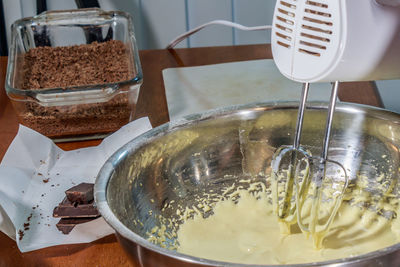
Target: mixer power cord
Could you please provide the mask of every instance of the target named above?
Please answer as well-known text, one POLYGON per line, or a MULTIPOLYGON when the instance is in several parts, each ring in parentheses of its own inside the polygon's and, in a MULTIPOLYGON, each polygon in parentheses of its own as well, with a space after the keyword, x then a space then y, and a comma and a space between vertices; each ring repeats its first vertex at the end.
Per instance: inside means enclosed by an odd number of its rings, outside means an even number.
POLYGON ((180 35, 173 40, 167 45, 166 49, 171 49, 173 48, 179 43, 191 35, 195 33, 208 26, 217 24, 218 25, 222 25, 227 26, 246 31, 252 31, 265 30, 272 29, 272 25, 255 26, 251 27, 244 26, 240 24, 229 21, 223 20, 214 20, 201 25, 190 30, 180 35))

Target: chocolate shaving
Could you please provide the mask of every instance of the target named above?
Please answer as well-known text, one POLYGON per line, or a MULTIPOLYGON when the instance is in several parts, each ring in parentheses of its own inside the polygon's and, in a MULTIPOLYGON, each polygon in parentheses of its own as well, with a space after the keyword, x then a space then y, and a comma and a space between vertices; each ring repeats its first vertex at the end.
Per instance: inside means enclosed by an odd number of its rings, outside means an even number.
POLYGON ((129 80, 133 78, 133 74, 129 65, 129 51, 127 47, 122 41, 116 40, 111 40, 101 43, 95 42, 88 44, 58 47, 50 47, 48 46, 31 48, 24 56, 22 89, 36 89, 64 87, 99 84, 112 83, 129 80))

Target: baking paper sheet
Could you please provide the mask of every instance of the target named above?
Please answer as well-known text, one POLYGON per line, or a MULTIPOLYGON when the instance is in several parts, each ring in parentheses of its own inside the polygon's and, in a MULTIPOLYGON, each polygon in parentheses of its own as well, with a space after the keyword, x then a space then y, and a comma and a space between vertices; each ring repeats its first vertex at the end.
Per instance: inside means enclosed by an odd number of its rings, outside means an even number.
MULTIPOLYGON (((265 60, 256 60, 192 67, 169 68, 163 70, 163 75, 170 119, 174 120, 186 115, 220 107, 258 102, 289 101, 299 101, 302 87, 301 84, 288 79, 281 74, 272 59, 265 60)), ((309 101, 329 101, 331 84, 326 83, 320 83, 310 85, 309 101)))
POLYGON ((21 252, 25 252, 60 244, 83 243, 90 242, 115 232, 101 217, 90 222, 78 225, 67 235, 62 234, 56 227, 59 218, 52 218, 53 209, 61 202, 65 195, 64 191, 82 182, 94 183, 99 170, 105 161, 118 149, 130 140, 151 128, 151 124, 146 117, 132 122, 123 127, 118 131, 103 140, 101 144, 97 146, 70 151, 64 151, 59 148, 48 138, 26 127, 21 125, 17 134, 7 151, 0 165, 0 230, 15 240, 21 252), (18 231, 24 232, 22 238, 18 231), (24 230, 27 226, 30 230, 24 230))

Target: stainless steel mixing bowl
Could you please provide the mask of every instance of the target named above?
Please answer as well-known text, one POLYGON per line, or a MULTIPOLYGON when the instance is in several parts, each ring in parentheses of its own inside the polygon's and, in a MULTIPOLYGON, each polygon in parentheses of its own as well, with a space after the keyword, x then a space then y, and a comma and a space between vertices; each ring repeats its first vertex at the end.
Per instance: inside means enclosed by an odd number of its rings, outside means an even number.
MULTIPOLYGON (((250 178, 268 183, 271 157, 276 147, 292 143, 292 135, 294 131, 297 109, 297 103, 267 103, 233 107, 190 116, 180 121, 163 125, 153 129, 129 142, 116 152, 105 164, 99 174, 95 186, 95 200, 104 219, 115 229, 120 243, 138 266, 243 266, 239 264, 229 264, 185 255, 149 242, 146 234, 156 226, 161 226, 162 222, 159 218, 174 218, 178 207, 196 205, 196 196, 211 190, 218 192, 243 178, 250 178)), ((368 178, 363 190, 372 196, 369 204, 371 208, 379 201, 386 198, 390 190, 392 196, 398 197, 398 182, 400 131, 400 115, 383 110, 366 106, 342 103, 338 105, 334 119, 329 157, 340 162, 347 169, 352 183, 357 183, 358 175, 362 174, 368 178), (375 179, 384 173, 383 179, 375 179)), ((316 266, 400 266, 400 243, 365 255, 312 264, 316 266)), ((326 104, 314 103, 306 112, 301 143, 313 152, 319 154, 322 141, 326 110, 326 104)), ((384 210, 376 210, 383 216, 393 218, 397 214, 384 210)), ((167 247, 175 242, 172 235, 162 243, 167 247)), ((174 226, 168 227, 165 232, 173 231, 174 226)))

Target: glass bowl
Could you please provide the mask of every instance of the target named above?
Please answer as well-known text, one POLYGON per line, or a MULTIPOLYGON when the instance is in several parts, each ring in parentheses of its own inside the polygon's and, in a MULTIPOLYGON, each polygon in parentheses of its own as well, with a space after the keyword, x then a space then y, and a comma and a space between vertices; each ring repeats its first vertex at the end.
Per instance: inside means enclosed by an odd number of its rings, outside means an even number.
MULTIPOLYGON (((117 130, 134 118, 138 96, 142 82, 142 71, 131 18, 127 13, 116 11, 106 12, 100 9, 88 9, 66 10, 44 12, 37 16, 17 20, 12 26, 12 36, 5 85, 6 91, 18 116, 20 123, 58 141, 66 141, 99 138, 117 130), (54 49, 66 49, 63 47, 84 47, 91 44, 96 46, 107 45, 107 42, 117 42, 123 46, 121 56, 126 62, 127 75, 119 80, 111 82, 105 80, 94 84, 90 82, 81 85, 72 80, 62 86, 53 86, 41 88, 35 88, 27 86, 26 80, 32 78, 33 68, 29 69, 28 58, 29 52, 45 49, 54 55, 54 49)), ((77 68, 77 72, 69 71, 74 75, 91 75, 77 68)), ((78 54, 72 61, 79 65, 82 57, 78 54)), ((44 71, 41 75, 40 71, 34 75, 53 77, 44 71)), ((31 61, 35 63, 39 60, 35 58, 31 61)), ((90 62, 92 57, 85 60, 90 62)), ((116 52, 110 48, 111 53, 116 52)), ((109 62, 102 63, 107 66, 109 62)))

